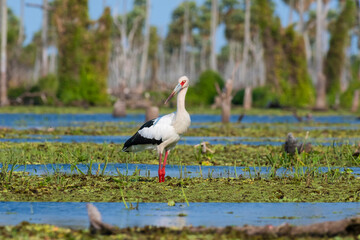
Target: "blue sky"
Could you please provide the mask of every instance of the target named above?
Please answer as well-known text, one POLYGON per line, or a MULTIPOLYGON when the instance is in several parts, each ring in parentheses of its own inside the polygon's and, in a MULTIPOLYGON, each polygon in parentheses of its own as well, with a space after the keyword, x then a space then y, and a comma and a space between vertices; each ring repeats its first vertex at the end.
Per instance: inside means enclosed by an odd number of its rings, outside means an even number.
MULTIPOLYGON (((150 20, 151 24, 157 26, 162 36, 166 34, 168 24, 170 23, 172 11, 183 1, 181 0, 151 0, 151 15, 150 20)), ((29 7, 25 7, 24 20, 26 39, 25 44, 30 42, 34 33, 38 31, 41 27, 42 10, 37 8, 29 7)), ((93 19, 97 19, 101 15, 103 8, 103 0, 89 0, 89 7, 90 17, 93 19)), ((287 24, 289 9, 281 0, 275 0, 276 6, 276 13, 282 20, 283 25, 287 24)), ((123 0, 106 0, 106 4, 110 7, 113 13, 115 12, 122 13, 123 0)), ((7 0, 8 8, 9 6, 18 17, 20 14, 20 4, 21 0, 7 0)), ((220 26, 217 32, 217 50, 220 50, 222 46, 226 44, 223 32, 224 28, 220 26)), ((25 0, 26 3, 36 3, 41 4, 43 0, 25 0)), ((131 0, 127 0, 127 8, 130 9, 133 1, 131 0)), ((201 4, 206 0, 196 0, 197 4, 201 4)), ((297 19, 295 15, 293 19, 297 19)))

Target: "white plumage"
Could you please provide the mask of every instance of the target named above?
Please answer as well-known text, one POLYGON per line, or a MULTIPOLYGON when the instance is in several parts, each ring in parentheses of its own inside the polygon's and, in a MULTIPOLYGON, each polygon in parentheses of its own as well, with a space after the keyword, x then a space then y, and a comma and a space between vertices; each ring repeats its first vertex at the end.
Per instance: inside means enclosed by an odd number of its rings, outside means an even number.
POLYGON ((139 134, 147 138, 153 138, 157 140, 161 139, 165 140, 169 138, 174 134, 176 134, 175 128, 172 125, 174 118, 175 115, 176 114, 172 113, 155 119, 153 125, 147 128, 142 128, 144 129, 139 130, 139 134))
POLYGON ((181 135, 187 131, 191 123, 190 116, 185 108, 185 98, 189 83, 188 77, 184 76, 179 79, 179 82, 169 97, 165 102, 165 104, 176 94, 178 93, 177 100, 177 111, 173 113, 148 121, 129 139, 124 143, 123 151, 130 152, 136 152, 148 149, 157 149, 159 156, 159 182, 163 182, 165 175, 165 169, 167 157, 170 150, 175 147, 175 146, 180 139, 181 135), (164 163, 161 168, 161 156, 165 149, 164 163))

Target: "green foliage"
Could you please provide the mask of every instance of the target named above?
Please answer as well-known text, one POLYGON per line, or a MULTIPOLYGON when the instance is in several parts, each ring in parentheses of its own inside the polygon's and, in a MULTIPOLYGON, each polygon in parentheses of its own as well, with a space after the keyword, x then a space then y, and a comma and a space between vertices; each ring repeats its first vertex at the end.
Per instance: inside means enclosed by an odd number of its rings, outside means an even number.
MULTIPOLYGON (((254 107, 256 107, 263 108, 268 106, 272 103, 276 103, 278 100, 276 95, 267 87, 257 87, 252 90, 252 103, 254 107)), ((232 103, 236 105, 243 105, 244 93, 244 89, 242 89, 237 92, 233 98, 232 103)))
POLYGON ((157 75, 159 65, 158 56, 158 48, 159 42, 161 38, 158 34, 157 29, 155 26, 151 26, 150 29, 149 43, 148 56, 150 62, 151 68, 150 87, 150 89, 155 89, 157 85, 158 79, 158 73, 157 75))
POLYGON ((106 91, 107 83, 108 69, 110 49, 110 40, 112 20, 110 10, 109 8, 106 8, 102 16, 97 22, 97 26, 92 33, 90 32, 89 42, 86 50, 88 54, 87 64, 83 66, 81 73, 81 92, 83 99, 92 105, 100 104, 107 104, 108 98, 106 91))
POLYGON ((56 95, 59 84, 58 80, 56 76, 52 74, 48 75, 39 79, 39 81, 37 85, 39 86, 40 91, 42 91, 55 96, 56 95))
POLYGON ((340 105, 345 108, 351 108, 355 90, 356 90, 360 89, 359 73, 360 67, 360 58, 357 56, 352 56, 350 60, 351 60, 351 69, 352 79, 346 91, 341 94, 340 97, 340 105))
POLYGON ((17 46, 17 41, 19 36, 19 32, 20 24, 18 18, 14 15, 13 11, 9 8, 8 9, 8 18, 7 41, 7 48, 13 48, 17 46))
POLYGON ((225 26, 225 37, 229 40, 233 40, 241 42, 244 38, 244 29, 245 15, 244 10, 240 8, 236 2, 232 1, 223 1, 222 6, 224 10, 222 14, 222 21, 224 22, 225 26))
POLYGON ((207 70, 200 74, 198 81, 193 87, 189 88, 187 99, 188 104, 195 104, 206 105, 214 103, 215 95, 216 97, 217 93, 215 86, 216 83, 219 84, 220 88, 223 88, 224 84, 224 81, 220 75, 216 72, 211 70, 207 70))
POLYGON ((278 95, 277 99, 281 105, 285 106, 306 107, 314 103, 314 91, 310 77, 307 71, 307 65, 304 44, 302 37, 295 32, 292 26, 284 30, 282 29, 279 17, 274 17, 273 5, 268 1, 256 0, 252 6, 254 18, 253 19, 258 25, 263 42, 265 63, 266 67, 266 86, 270 89, 272 93, 278 95))
POLYGON ((53 19, 56 23, 58 38, 59 62, 59 84, 58 95, 61 101, 66 104, 71 104, 77 102, 81 102, 93 105, 99 104, 103 104, 107 102, 106 85, 108 70, 108 66, 110 46, 110 38, 112 21, 109 8, 105 9, 103 14, 99 20, 93 24, 90 22, 88 14, 88 4, 87 0, 76 1, 74 0, 66 0, 62 1, 56 1, 54 5, 55 7, 53 19))
POLYGON ((264 57, 266 68, 266 85, 275 93, 280 94, 282 93, 282 89, 279 83, 280 79, 284 79, 286 77, 284 71, 285 70, 283 65, 284 61, 284 55, 282 51, 281 40, 281 27, 280 20, 273 16, 274 9, 270 2, 271 1, 255 0, 253 3, 253 18, 259 28, 261 38, 262 38, 264 50, 264 57))
POLYGON ((150 30, 149 44, 148 55, 150 60, 152 60, 156 59, 158 51, 158 45, 160 40, 160 36, 159 36, 157 31, 157 27, 151 25, 150 30))
POLYGON ((294 31, 293 27, 287 28, 283 37, 283 49, 285 56, 286 71, 287 77, 284 84, 283 82, 284 80, 280 82, 283 90, 283 94, 280 98, 280 102, 282 105, 286 105, 298 107, 305 107, 309 106, 314 103, 315 97, 315 93, 314 89, 312 85, 311 79, 307 71, 307 65, 305 53, 305 49, 303 40, 302 36, 300 36, 294 31))
POLYGON ((345 49, 349 42, 349 32, 354 23, 355 17, 355 5, 353 0, 347 0, 331 31, 330 46, 324 64, 324 72, 326 76, 327 80, 327 89, 328 99, 330 104, 334 104, 336 96, 340 91, 340 80, 342 69, 344 65, 345 55, 345 49))
POLYGON ((358 81, 352 81, 350 85, 346 91, 340 95, 340 103, 342 107, 347 108, 351 108, 354 94, 354 91, 360 89, 360 82, 358 81))
MULTIPOLYGON (((38 83, 33 90, 34 91, 35 90, 38 92, 43 92, 46 94, 47 98, 47 100, 46 104, 51 105, 55 104, 57 89, 58 91, 59 82, 56 76, 56 75, 51 74, 49 75, 48 75, 39 79, 38 83)), ((43 102, 39 100, 39 104, 43 104, 43 102)))
POLYGON ((76 1, 74 0, 67 0, 63 1, 55 1, 55 8, 53 16, 57 26, 59 58, 59 90, 58 95, 61 101, 67 104, 81 100, 80 91, 80 77, 79 75, 82 63, 83 65, 86 59, 83 47, 87 43, 85 42, 88 22, 88 18, 87 14, 88 10, 87 0, 76 1), (75 22, 74 20, 75 15, 77 20, 75 22))
POLYGON ((21 86, 17 87, 9 88, 7 93, 8 95, 9 100, 15 100, 24 93, 26 92, 26 88, 24 86, 21 86))
MULTIPOLYGON (((196 2, 192 1, 186 1, 181 4, 173 11, 172 16, 172 20, 169 26, 168 34, 165 41, 166 47, 169 52, 171 52, 175 49, 180 47, 181 45, 181 37, 184 33, 185 8, 186 6, 189 10, 189 33, 191 33, 194 28, 196 27, 197 21, 197 15, 198 17, 196 2)), ((193 34, 189 34, 189 41, 192 41, 192 35, 193 34)))

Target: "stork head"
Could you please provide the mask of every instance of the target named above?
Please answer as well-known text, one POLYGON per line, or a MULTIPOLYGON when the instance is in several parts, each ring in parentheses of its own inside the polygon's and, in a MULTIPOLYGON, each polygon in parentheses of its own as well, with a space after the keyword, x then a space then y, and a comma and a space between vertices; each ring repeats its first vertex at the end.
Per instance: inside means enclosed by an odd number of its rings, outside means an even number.
POLYGON ((176 86, 168 98, 166 99, 165 103, 166 105, 169 100, 170 102, 170 99, 183 89, 188 87, 189 85, 189 81, 188 77, 184 76, 183 76, 179 78, 177 86, 176 86))

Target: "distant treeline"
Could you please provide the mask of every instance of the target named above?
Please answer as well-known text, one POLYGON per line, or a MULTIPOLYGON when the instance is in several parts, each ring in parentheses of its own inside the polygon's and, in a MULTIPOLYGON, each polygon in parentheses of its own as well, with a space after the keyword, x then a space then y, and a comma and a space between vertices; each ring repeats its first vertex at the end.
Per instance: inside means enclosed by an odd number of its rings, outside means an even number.
POLYGON ((188 75, 193 83, 187 100, 194 105, 212 105, 217 94, 215 82, 222 88, 226 80, 232 79, 233 83, 234 95, 232 103, 242 105, 246 99, 245 89, 250 90, 253 105, 257 107, 275 106, 316 108, 339 107, 350 108, 360 86, 359 56, 348 50, 351 42, 356 40, 360 48, 360 10, 358 1, 348 0, 329 5, 329 1, 321 0, 282 0, 290 9, 288 19, 281 19, 275 13, 275 1, 265 0, 206 0, 202 6, 193 1, 183 1, 172 13, 171 21, 166 31, 149 24, 150 5, 157 5, 156 1, 144 0, 132 0, 132 10, 127 12, 105 8, 101 17, 95 21, 89 19, 88 0, 55 0, 49 2, 49 14, 46 47, 41 39, 41 32, 37 33, 28 45, 22 46, 20 19, 8 9, 8 45, 7 49, 8 59, 8 97, 13 104, 27 104, 104 105, 109 104, 117 98, 126 99, 149 92, 152 100, 156 102, 159 96, 158 92, 165 91, 182 75, 188 75), (220 24, 224 26, 227 43, 218 54, 215 50, 215 33, 220 24), (41 50, 44 46, 49 49, 47 71, 40 71, 45 66, 41 59, 41 50))

